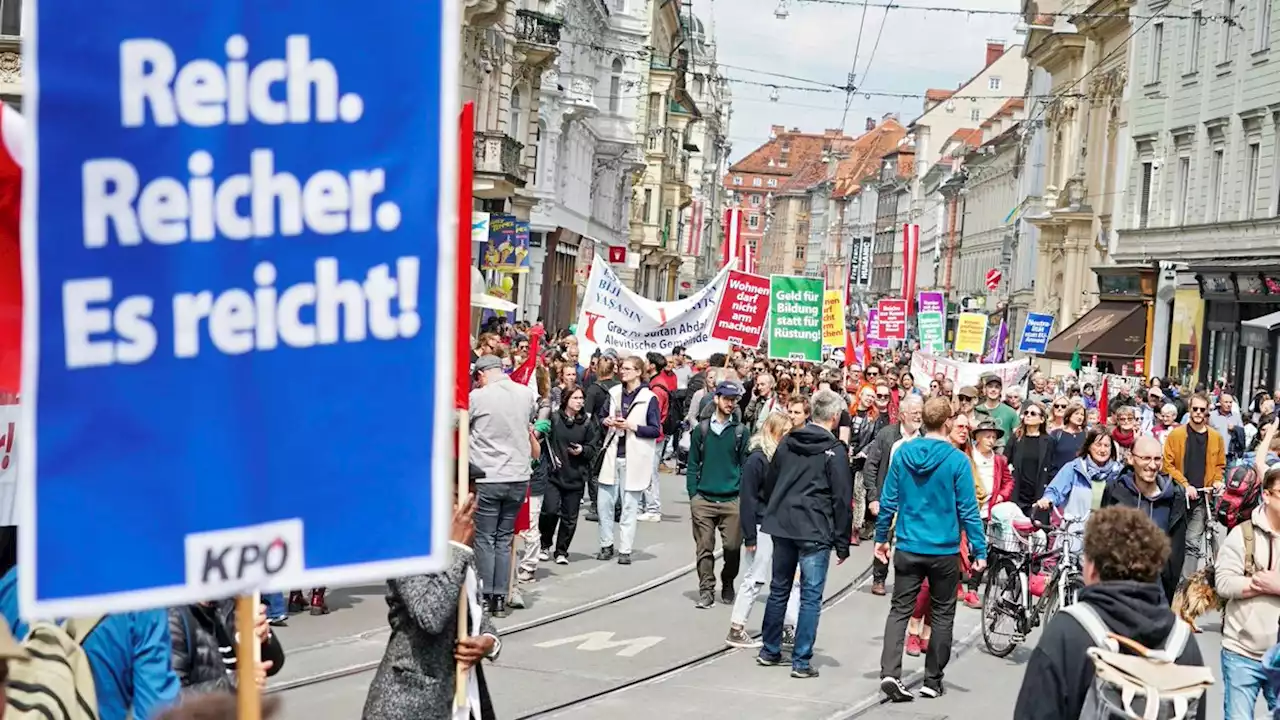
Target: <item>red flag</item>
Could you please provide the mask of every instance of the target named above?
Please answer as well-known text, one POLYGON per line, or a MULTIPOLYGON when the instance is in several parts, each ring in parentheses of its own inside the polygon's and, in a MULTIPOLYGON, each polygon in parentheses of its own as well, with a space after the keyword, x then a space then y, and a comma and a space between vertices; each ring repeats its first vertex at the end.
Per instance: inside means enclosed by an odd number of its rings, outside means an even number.
POLYGON ((1108 377, 1104 375, 1099 389, 1098 406, 1100 421, 1106 423, 1108 416, 1108 406, 1109 402, 1108 393, 1108 377))
POLYGON ((848 367, 855 364, 855 346, 853 340, 852 332, 846 327, 845 338, 845 349, 844 353, 845 361, 844 366, 848 367))
POLYGON ((471 384, 470 369, 471 270, 472 266, 471 229, 474 156, 472 151, 474 128, 474 102, 463 104, 459 129, 459 166, 457 210, 457 296, 459 300, 455 315, 455 334, 457 339, 455 375, 455 409, 468 409, 471 384))
POLYGON ((723 244, 722 259, 722 265, 730 265, 734 268, 749 272, 745 267, 746 256, 745 251, 745 242, 741 239, 742 218, 743 212, 737 208, 728 208, 725 213, 725 240, 723 244))
POLYGON ((530 493, 527 488, 526 497, 516 517, 514 532, 520 533, 530 529, 532 520, 531 516, 530 499, 530 493))
POLYGON ((0 207, 0 393, 18 393, 20 384, 22 333, 22 278, 20 256, 20 232, 22 173, 22 149, 26 132, 26 122, 18 112, 6 105, 0 105, 0 207))
POLYGON ((511 380, 520 384, 532 387, 534 383, 534 375, 537 363, 540 342, 546 330, 540 326, 534 326, 529 333, 530 341, 529 354, 520 367, 514 369, 511 374, 511 380))
POLYGON ((920 249, 920 228, 918 224, 905 223, 903 227, 903 262, 902 287, 903 297, 906 301, 906 314, 908 318, 913 314, 916 292, 915 290, 920 249))

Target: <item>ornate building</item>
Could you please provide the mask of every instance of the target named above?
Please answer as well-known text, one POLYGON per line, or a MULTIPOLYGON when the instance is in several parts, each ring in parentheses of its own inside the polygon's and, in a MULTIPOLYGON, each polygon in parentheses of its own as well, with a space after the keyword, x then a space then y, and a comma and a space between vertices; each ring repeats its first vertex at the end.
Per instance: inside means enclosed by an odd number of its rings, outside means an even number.
POLYGON ((688 183, 691 188, 693 202, 681 212, 680 240, 679 249, 681 260, 677 295, 684 295, 700 287, 719 270, 722 255, 718 242, 722 223, 723 195, 720 183, 729 150, 728 134, 731 111, 731 91, 727 80, 720 74, 717 62, 717 48, 714 35, 714 16, 707 27, 697 16, 690 16, 691 48, 688 89, 695 106, 701 111, 702 120, 692 126, 690 145, 682 151, 688 153, 689 165, 688 183))
POLYGON ((535 201, 530 213, 532 241, 530 287, 525 304, 546 319, 550 327, 566 327, 577 315, 577 302, 592 258, 611 247, 625 245, 628 237, 631 172, 635 169, 638 146, 632 130, 645 61, 642 57, 646 38, 644 18, 628 14, 621 5, 608 6, 598 0, 555 0, 541 3, 540 14, 562 19, 560 52, 541 78, 534 138, 536 145, 534 171, 525 192, 535 201))

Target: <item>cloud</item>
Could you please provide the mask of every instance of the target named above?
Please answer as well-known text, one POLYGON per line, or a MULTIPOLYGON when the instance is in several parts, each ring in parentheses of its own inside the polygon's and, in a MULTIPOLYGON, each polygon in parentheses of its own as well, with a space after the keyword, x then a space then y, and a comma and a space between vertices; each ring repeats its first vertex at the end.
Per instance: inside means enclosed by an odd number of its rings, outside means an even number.
MULTIPOLYGON (((692 0, 693 10, 710 28, 712 19, 723 75, 735 80, 786 86, 807 86, 832 92, 804 91, 780 87, 778 103, 769 101, 771 88, 733 82, 733 112, 729 134, 733 146, 732 159, 738 160, 767 139, 771 126, 777 124, 813 132, 839 127, 845 114, 846 94, 833 88, 751 72, 766 71, 843 87, 853 64, 863 10, 856 0, 847 5, 791 0, 785 21, 773 16, 779 0, 692 0)), ((1018 18, 1010 15, 987 16, 868 7, 858 52, 856 84, 864 90, 895 93, 923 93, 928 87, 953 88, 979 71, 984 63, 987 38, 1003 38, 1009 45, 1021 41, 1012 29, 1018 18)), ((921 113, 923 100, 860 96, 854 95, 843 124, 847 134, 858 135, 868 117, 879 118, 887 113, 897 113, 905 124, 921 113)), ((1018 11, 1018 0, 967 0, 962 8, 1018 11)), ((912 0, 916 5, 953 6, 938 0, 912 0)))

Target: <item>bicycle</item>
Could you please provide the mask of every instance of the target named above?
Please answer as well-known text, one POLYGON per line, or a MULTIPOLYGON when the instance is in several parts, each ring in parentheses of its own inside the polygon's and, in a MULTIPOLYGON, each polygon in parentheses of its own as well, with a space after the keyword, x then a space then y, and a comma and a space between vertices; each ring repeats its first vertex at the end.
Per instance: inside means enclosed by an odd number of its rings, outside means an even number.
POLYGON ((990 525, 987 534, 989 562, 982 614, 982 629, 984 644, 994 657, 1005 657, 1025 640, 1027 635, 1054 614, 1058 608, 1073 604, 1084 585, 1079 557, 1083 536, 1083 523, 1072 521, 1080 529, 1058 529, 1033 521, 1014 522, 1015 535, 1004 535, 990 525), (1040 597, 1036 599, 1031 591, 1031 577, 1053 562, 1053 569, 1040 597), (1011 620, 1013 627, 1009 633, 997 633, 996 624, 1003 619, 1011 620), (1039 530, 1047 531, 1044 540, 1056 540, 1056 549, 1045 550, 1039 530), (1006 644, 997 643, 997 636, 1009 638, 1006 644))
POLYGON ((1203 568, 1211 571, 1216 561, 1218 550, 1218 524, 1216 520, 1215 506, 1218 499, 1226 488, 1220 483, 1207 488, 1200 488, 1196 502, 1203 504, 1205 511, 1205 526, 1201 544, 1203 568))

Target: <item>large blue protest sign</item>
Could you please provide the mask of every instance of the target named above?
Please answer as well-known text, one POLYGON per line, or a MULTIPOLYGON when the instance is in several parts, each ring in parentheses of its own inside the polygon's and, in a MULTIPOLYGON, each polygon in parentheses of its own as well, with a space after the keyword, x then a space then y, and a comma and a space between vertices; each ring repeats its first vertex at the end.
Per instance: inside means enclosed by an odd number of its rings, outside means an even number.
POLYGON ((39 0, 30 32, 27 104, 33 123, 23 242, 25 314, 20 540, 20 587, 23 615, 46 616, 173 605, 243 592, 373 580, 441 568, 447 550, 453 397, 459 22, 456 3, 385 0, 359 7, 331 0, 245 4, 135 0, 124 13, 107 13, 89 0, 39 0))
POLYGON ((1028 313, 1024 325, 1019 342, 1018 351, 1024 353, 1042 355, 1045 351, 1051 336, 1054 318, 1051 314, 1028 313))

